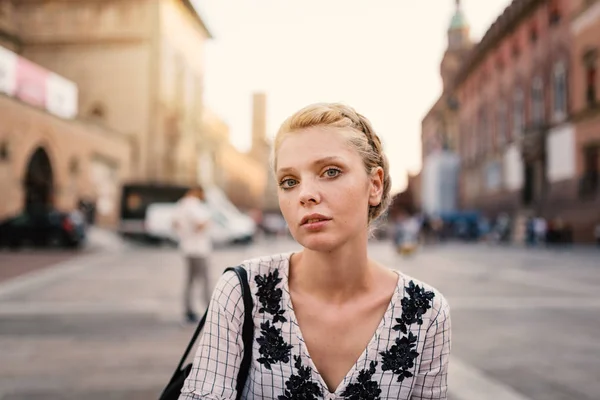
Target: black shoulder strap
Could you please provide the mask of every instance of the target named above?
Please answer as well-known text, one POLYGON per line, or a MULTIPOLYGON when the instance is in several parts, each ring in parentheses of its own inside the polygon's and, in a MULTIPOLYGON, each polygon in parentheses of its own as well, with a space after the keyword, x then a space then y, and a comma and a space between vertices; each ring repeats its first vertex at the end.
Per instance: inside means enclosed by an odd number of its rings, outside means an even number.
MULTIPOLYGON (((236 388, 237 392, 237 400, 241 399, 242 392, 248 375, 252 357, 253 336, 254 332, 253 319, 252 313, 253 307, 253 302, 250 290, 248 278, 246 270, 240 266, 228 268, 223 272, 234 271, 241 283, 242 296, 244 303, 244 321, 242 331, 242 335, 244 346, 244 352, 238 375, 236 388)), ((208 312, 208 308, 199 323, 175 371, 176 374, 183 366, 197 339, 205 324, 208 312)))
POLYGON ((242 335, 244 346, 244 352, 243 357, 238 374, 237 383, 237 400, 241 399, 242 394, 248 375, 252 359, 252 352, 254 331, 253 318, 253 302, 250 290, 247 272, 243 267, 239 266, 233 268, 241 282, 242 292, 244 304, 244 321, 242 331, 242 335))

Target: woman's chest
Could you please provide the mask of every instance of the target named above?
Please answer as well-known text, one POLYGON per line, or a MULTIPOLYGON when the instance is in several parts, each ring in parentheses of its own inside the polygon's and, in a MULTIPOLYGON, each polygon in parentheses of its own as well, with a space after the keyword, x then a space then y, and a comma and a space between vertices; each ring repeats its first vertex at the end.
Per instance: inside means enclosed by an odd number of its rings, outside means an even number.
POLYGON ((253 364, 246 390, 257 398, 285 400, 301 398, 308 399, 379 399, 386 398, 409 399, 419 365, 419 356, 422 351, 426 324, 422 324, 421 313, 421 303, 409 297, 404 302, 394 298, 386 311, 385 306, 370 308, 353 307, 349 310, 336 310, 319 307, 303 307, 298 301, 293 304, 287 286, 277 291, 278 276, 261 278, 256 303, 258 307, 255 316, 255 340, 253 350, 253 364))
POLYGON ((298 305, 295 309, 295 314, 307 352, 311 355, 312 361, 322 377, 330 391, 334 391, 349 372, 374 339, 379 328, 387 308, 385 303, 369 306, 340 308, 323 305, 318 307, 298 301, 298 305))

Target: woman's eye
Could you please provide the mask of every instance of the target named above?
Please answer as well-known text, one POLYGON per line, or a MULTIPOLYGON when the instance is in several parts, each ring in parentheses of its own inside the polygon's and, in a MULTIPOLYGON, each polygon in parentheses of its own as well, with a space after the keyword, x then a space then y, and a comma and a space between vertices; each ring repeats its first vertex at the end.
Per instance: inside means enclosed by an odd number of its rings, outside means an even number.
POLYGON ((280 182, 280 187, 284 188, 282 189, 287 189, 292 187, 296 185, 297 184, 297 180, 290 178, 286 179, 285 179, 280 182))
POLYGON ((338 169, 334 168, 331 168, 325 171, 325 175, 330 178, 332 178, 337 176, 342 172, 338 169))

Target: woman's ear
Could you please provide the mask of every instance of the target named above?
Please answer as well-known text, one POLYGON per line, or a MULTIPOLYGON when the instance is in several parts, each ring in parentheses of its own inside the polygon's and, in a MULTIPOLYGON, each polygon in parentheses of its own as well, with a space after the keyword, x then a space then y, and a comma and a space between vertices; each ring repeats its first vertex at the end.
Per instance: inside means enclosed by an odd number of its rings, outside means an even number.
POLYGON ((371 174, 370 179, 369 206, 376 206, 380 204, 383 192, 384 182, 384 172, 382 167, 376 167, 371 174))

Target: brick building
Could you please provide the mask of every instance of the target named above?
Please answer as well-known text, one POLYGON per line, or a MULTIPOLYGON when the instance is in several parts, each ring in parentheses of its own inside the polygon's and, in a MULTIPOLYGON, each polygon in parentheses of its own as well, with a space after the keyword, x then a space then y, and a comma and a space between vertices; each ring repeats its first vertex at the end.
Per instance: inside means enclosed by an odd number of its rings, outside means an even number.
POLYGON ((552 220, 558 218, 573 226, 576 240, 586 240, 592 234, 579 224, 582 216, 574 216, 580 206, 578 160, 576 125, 574 117, 576 92, 573 84, 581 72, 573 63, 574 52, 571 19, 583 1, 556 0, 514 0, 488 30, 466 60, 454 82, 459 104, 460 152, 462 161, 461 182, 461 203, 464 208, 479 209, 491 218, 501 212, 511 212, 520 227, 525 216, 540 215, 552 220))
POLYGON ((573 46, 571 65, 573 69, 571 85, 572 118, 575 124, 576 136, 575 144, 576 158, 576 169, 579 180, 578 192, 579 200, 572 208, 570 217, 575 221, 578 236, 585 240, 591 239, 591 233, 596 225, 600 223, 600 76, 598 72, 600 65, 600 0, 580 1, 575 9, 575 14, 572 22, 573 46))

